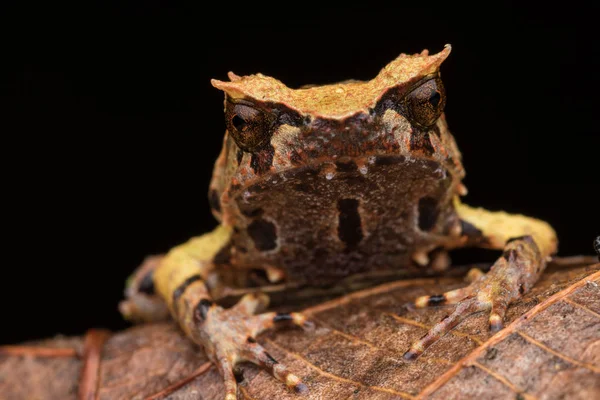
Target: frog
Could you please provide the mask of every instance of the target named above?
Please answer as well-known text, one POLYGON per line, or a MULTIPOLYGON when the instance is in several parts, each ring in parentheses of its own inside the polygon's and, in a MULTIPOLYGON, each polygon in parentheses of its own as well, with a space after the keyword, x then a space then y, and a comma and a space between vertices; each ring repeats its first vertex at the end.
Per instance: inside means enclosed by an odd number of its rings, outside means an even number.
POLYGON ((466 286, 444 293, 433 293, 413 299, 415 308, 454 304, 454 310, 401 353, 409 363, 465 319, 478 312, 487 312, 491 332, 501 331, 507 307, 531 289, 559 248, 556 232, 548 222, 529 216, 471 206, 462 201, 468 191, 463 181, 466 174, 458 145, 448 126, 444 109, 448 98, 442 80, 442 65, 453 48, 448 43, 438 52, 402 53, 370 80, 350 80, 291 88, 278 79, 259 73, 241 76, 229 71, 227 80, 211 80, 212 86, 223 93, 225 129, 220 153, 215 162, 208 191, 208 202, 217 226, 171 248, 165 255, 151 259, 136 271, 120 309, 127 319, 148 320, 171 317, 189 339, 202 347, 223 378, 226 400, 237 399, 236 373, 239 362, 251 362, 264 369, 293 392, 305 393, 310 389, 301 378, 267 352, 256 338, 261 333, 284 325, 309 330, 315 326, 301 311, 277 312, 269 309, 269 295, 261 289, 263 284, 280 284, 303 288, 327 287, 350 277, 399 271, 408 277, 426 273, 443 274, 450 266, 449 252, 457 248, 474 247, 498 250, 501 254, 486 273, 476 269, 469 272, 466 286), (226 287, 252 287, 237 303, 227 306, 218 301, 226 287))

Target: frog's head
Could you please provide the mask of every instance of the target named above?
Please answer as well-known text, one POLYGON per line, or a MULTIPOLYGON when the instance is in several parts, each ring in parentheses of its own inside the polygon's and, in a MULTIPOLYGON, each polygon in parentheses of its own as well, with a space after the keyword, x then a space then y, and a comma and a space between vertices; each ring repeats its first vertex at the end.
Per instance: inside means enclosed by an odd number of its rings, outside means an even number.
POLYGON ((402 54, 384 68, 371 81, 347 81, 341 83, 292 89, 275 79, 261 74, 238 76, 229 72, 229 82, 212 80, 213 86, 225 92, 225 113, 226 131, 223 151, 218 161, 212 188, 219 195, 230 184, 241 189, 265 180, 269 177, 304 168, 318 168, 324 176, 335 176, 337 171, 352 169, 368 174, 369 164, 403 159, 426 158, 442 164, 452 175, 462 177, 461 156, 447 127, 443 112, 447 97, 438 70, 452 49, 448 45, 440 52, 430 56, 427 50, 415 55, 402 54))

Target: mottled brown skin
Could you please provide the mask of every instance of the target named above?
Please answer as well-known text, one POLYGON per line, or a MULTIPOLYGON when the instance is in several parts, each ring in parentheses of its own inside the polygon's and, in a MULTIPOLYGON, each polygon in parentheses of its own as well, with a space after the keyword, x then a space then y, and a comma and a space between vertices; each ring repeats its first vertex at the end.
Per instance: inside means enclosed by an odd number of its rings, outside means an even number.
MULTIPOLYGON (((443 114, 446 98, 439 67, 450 51, 449 46, 437 54, 401 55, 369 82, 354 81, 295 90, 261 74, 240 77, 230 73, 230 82, 213 81, 214 86, 224 91, 226 129, 222 150, 215 167, 209 193, 212 212, 221 224, 212 232, 195 238, 171 250, 155 268, 152 277, 156 290, 187 335, 205 348, 209 357, 217 364, 226 382, 225 399, 236 399, 235 365, 244 359, 262 366, 299 393, 306 389, 301 380, 276 361, 253 339, 258 333, 284 320, 308 328, 307 320, 300 314, 252 314, 268 305, 264 295, 247 295, 234 307, 226 310, 212 301, 227 287, 259 286, 270 283, 310 287, 331 285, 351 275, 402 269, 409 276, 428 270, 441 271, 447 267, 446 250, 472 245, 506 250, 487 275, 474 270, 470 286, 452 292, 415 299, 416 307, 457 303, 456 309, 406 352, 406 359, 415 358, 466 317, 477 311, 490 311, 490 329, 500 330, 507 305, 532 287, 557 247, 555 233, 547 223, 527 217, 472 208, 458 200, 467 193, 461 181, 465 175, 460 154, 443 114)), ((131 318, 136 317, 136 294, 121 309, 131 318)))

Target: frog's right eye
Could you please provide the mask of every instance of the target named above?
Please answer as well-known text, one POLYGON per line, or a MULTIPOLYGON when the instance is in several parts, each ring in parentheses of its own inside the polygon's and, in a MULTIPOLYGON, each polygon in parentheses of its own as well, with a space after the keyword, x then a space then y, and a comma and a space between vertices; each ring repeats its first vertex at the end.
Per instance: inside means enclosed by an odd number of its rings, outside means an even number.
POLYGON ((250 152, 255 149, 260 147, 269 139, 271 127, 271 122, 267 114, 257 109, 247 105, 241 104, 232 105, 227 114, 228 130, 237 144, 242 150, 250 152))

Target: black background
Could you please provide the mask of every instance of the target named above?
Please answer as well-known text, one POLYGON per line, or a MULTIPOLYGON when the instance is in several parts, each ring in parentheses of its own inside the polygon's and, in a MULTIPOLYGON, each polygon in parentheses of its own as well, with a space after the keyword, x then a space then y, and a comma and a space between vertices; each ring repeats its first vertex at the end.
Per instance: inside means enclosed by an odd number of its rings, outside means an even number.
POLYGON ((446 2, 442 5, 395 2, 393 6, 371 2, 336 7, 297 2, 269 6, 251 2, 207 6, 145 0, 137 3, 27 6, 18 8, 5 4, 1 15, 4 79, 1 130, 3 134, 4 216, 5 239, 1 297, 3 312, 0 344, 59 334, 80 334, 90 327, 125 328, 117 309, 126 278, 147 254, 159 253, 215 226, 207 204, 207 187, 224 128, 222 94, 210 85, 210 78, 225 79, 229 70, 241 75, 260 72, 277 77, 293 88, 308 83, 328 83, 351 78, 368 80, 401 52, 440 51, 447 42, 454 48, 442 71, 448 97, 446 111, 449 124, 464 155, 470 204, 532 215, 549 221, 559 233, 561 255, 592 254, 592 240, 600 231, 598 214, 599 90, 596 9, 569 1, 556 8, 547 5, 498 3, 474 8, 446 2))

